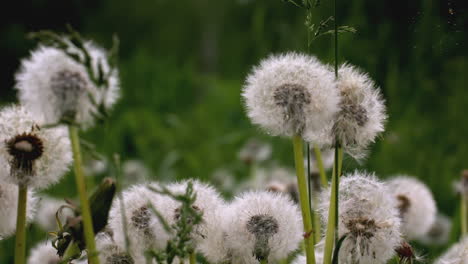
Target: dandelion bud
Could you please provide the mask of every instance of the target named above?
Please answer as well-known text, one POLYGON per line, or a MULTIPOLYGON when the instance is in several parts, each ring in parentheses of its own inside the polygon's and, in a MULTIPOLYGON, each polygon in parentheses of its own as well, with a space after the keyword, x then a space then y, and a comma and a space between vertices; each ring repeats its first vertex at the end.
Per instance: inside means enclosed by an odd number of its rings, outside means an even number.
POLYGON ((27 260, 27 264, 58 264, 62 263, 62 259, 58 256, 57 251, 52 245, 52 241, 42 241, 37 244, 33 249, 31 249, 30 255, 27 260))
MULTIPOLYGON (((0 240, 10 236, 15 232, 16 228, 17 213, 18 197, 18 189, 15 185, 7 183, 0 183, 0 240)), ((32 191, 28 191, 27 198, 27 205, 26 219, 28 223, 34 219, 34 215, 36 211, 37 203, 37 199, 32 191)))
POLYGON ((468 236, 465 236, 457 243, 452 246, 440 257, 433 263, 437 264, 467 264, 468 262, 468 236))
MULTIPOLYGON (((30 57, 22 60, 20 69, 16 75, 16 88, 19 92, 20 102, 31 112, 43 114, 46 124, 54 124, 65 120, 79 124, 85 128, 92 124, 95 116, 100 114, 101 107, 107 110, 117 101, 119 90, 119 83, 117 70, 109 66, 107 53, 102 49, 91 42, 85 42, 84 46, 90 58, 90 66, 87 67, 73 59, 62 50, 54 47, 40 46, 32 52, 30 57), (108 83, 106 87, 97 86, 90 74, 97 76, 101 73, 108 83)), ((84 51, 70 45, 67 52, 81 58, 85 57, 84 51)))
POLYGON ((384 102, 379 90, 369 76, 356 68, 348 64, 342 64, 339 69, 339 78, 337 82, 338 89, 341 94, 340 110, 336 118, 333 128, 333 133, 342 146, 345 151, 355 158, 361 158, 365 156, 365 151, 369 144, 373 142, 378 134, 384 131, 384 123, 386 118, 384 102))
POLYGON ((4 169, 0 173, 0 179, 7 182, 19 185, 26 185, 33 188, 42 189, 50 185, 55 183, 67 172, 72 160, 71 148, 67 130, 62 127, 44 129, 39 126, 36 119, 21 106, 10 106, 3 108, 0 112, 0 167, 4 169))
MULTIPOLYGON (((58 211, 60 207, 66 204, 65 202, 54 198, 44 196, 40 198, 39 204, 35 221, 44 231, 54 231, 58 229, 56 216, 58 211)), ((67 208, 63 208, 58 214, 60 222, 64 225, 68 217, 74 217, 73 212, 67 208)))
POLYGON ((226 246, 231 254, 233 263, 258 263, 259 260, 268 260, 268 262, 273 263, 288 256, 288 254, 297 249, 298 245, 302 238, 302 234, 301 217, 297 207, 291 200, 282 195, 269 192, 248 192, 236 198, 228 208, 225 220, 225 227, 226 236, 225 240, 226 246))
MULTIPOLYGON (((362 173, 357 171, 341 178, 339 190, 339 214, 338 218, 339 224, 339 238, 346 236, 341 246, 339 256, 340 263, 382 264, 385 263, 395 254, 394 249, 400 245, 401 237, 400 230, 400 221, 396 204, 385 185, 381 182, 377 180, 373 174, 362 173)), ((329 207, 330 188, 329 187, 320 194, 319 212, 324 222, 327 222, 329 207)))
POLYGON ((415 178, 411 178, 406 176, 399 176, 388 181, 388 185, 394 199, 397 203, 397 207, 399 211, 402 222, 402 226, 401 228, 402 234, 411 240, 424 236, 429 230, 433 224, 436 218, 436 205, 431 192, 425 184, 415 178))
POLYGON ((412 246, 405 241, 403 241, 399 247, 395 249, 399 259, 399 263, 401 263, 406 264, 404 263, 410 264, 414 262, 416 260, 420 261, 420 257, 417 256, 412 246))
POLYGON ((333 73, 315 58, 307 55, 294 53, 287 53, 280 55, 273 55, 261 62, 259 66, 255 67, 248 77, 242 93, 245 103, 248 116, 254 124, 258 125, 272 135, 290 137, 296 135, 300 135, 306 140, 319 145, 326 144, 329 139, 327 131, 323 129, 332 119, 338 108, 339 96, 335 85, 333 73))

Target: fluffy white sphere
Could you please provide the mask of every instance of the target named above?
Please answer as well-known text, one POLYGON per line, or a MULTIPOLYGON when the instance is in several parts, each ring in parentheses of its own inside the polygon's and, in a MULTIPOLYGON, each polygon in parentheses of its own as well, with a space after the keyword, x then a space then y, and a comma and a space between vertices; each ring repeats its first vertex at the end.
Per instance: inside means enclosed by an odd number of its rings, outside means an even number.
POLYGON ((450 218, 442 214, 438 214, 434 222, 428 232, 423 236, 418 238, 418 241, 426 245, 443 245, 448 242, 452 226, 452 223, 450 218))
POLYGON ((96 241, 97 249, 99 253, 99 259, 101 264, 130 264, 145 263, 143 258, 138 259, 140 262, 135 261, 133 257, 126 253, 124 249, 118 245, 109 237, 105 235, 98 235, 96 241))
POLYGON ((269 192, 248 192, 236 198, 229 206, 226 210, 224 222, 224 227, 226 235, 224 243, 230 253, 232 263, 247 264, 257 264, 259 259, 266 259, 270 263, 274 263, 285 258, 291 253, 298 248, 299 244, 302 239, 303 230, 300 212, 295 204, 288 198, 281 194, 269 192))
POLYGON ((356 158, 361 158, 365 156, 365 151, 370 143, 374 142, 378 134, 384 131, 384 124, 386 120, 385 107, 380 91, 370 77, 365 73, 353 66, 348 64, 342 64, 339 69, 339 74, 337 86, 341 94, 340 110, 336 117, 333 127, 333 136, 338 139, 347 153, 356 158))
MULTIPOLYGON (((58 229, 56 219, 56 214, 58 210, 61 206, 66 205, 65 201, 46 196, 42 196, 40 199, 36 216, 35 221, 44 231, 55 231, 58 229)), ((61 213, 59 214, 59 218, 62 224, 65 224, 67 217, 72 217, 73 213, 70 209, 66 208, 61 210, 61 213)))
MULTIPOLYGON (((16 228, 17 213, 18 197, 18 186, 12 184, 6 183, 0 183, 0 240, 10 236, 15 232, 16 228)), ((27 198, 27 204, 26 219, 28 223, 34 219, 34 215, 36 211, 37 203, 37 199, 32 191, 28 191, 27 198)))
POLYGON ((468 264, 468 236, 463 237, 459 242, 455 244, 450 248, 439 258, 433 263, 438 264, 468 264))
POLYGON ((52 246, 51 241, 41 241, 33 248, 32 248, 29 256, 27 260, 27 264, 57 264, 61 263, 61 259, 60 258, 57 254, 57 250, 52 246))
POLYGON ((333 117, 338 110, 339 94, 335 84, 334 76, 328 67, 322 64, 314 57, 297 53, 287 53, 280 55, 273 55, 262 61, 248 76, 242 93, 248 116, 254 124, 258 125, 272 135, 290 137, 294 135, 300 135, 306 140, 318 145, 330 144, 330 131, 324 128, 330 123, 333 117))
POLYGON ((241 149, 238 154, 239 159, 244 162, 248 164, 261 162, 266 160, 270 158, 272 152, 272 148, 271 145, 254 138, 250 139, 250 141, 249 139, 241 149))
POLYGON ((124 210, 121 209, 120 203, 120 199, 114 199, 112 207, 109 214, 108 224, 113 232, 113 238, 118 246, 125 249, 125 238, 124 225, 122 221, 122 211, 125 215, 126 223, 126 229, 130 244, 130 252, 132 256, 137 259, 141 257, 145 250, 151 249, 156 250, 161 250, 165 248, 171 234, 164 229, 163 225, 151 209, 153 207, 160 212, 162 212, 161 207, 171 202, 167 200, 163 197, 149 190, 147 184, 142 184, 131 187, 123 192, 124 210))
POLYGON ((41 128, 35 118, 21 106, 6 106, 0 112, 0 167, 3 168, 0 174, 0 180, 11 183, 18 184, 25 184, 33 188, 42 189, 58 182, 61 177, 67 172, 72 161, 72 155, 68 131, 63 127, 47 128, 41 128))
POLYGON ((423 236, 428 232, 435 221, 437 210, 435 201, 431 192, 427 186, 422 182, 415 178, 404 176, 398 176, 389 180, 388 183, 389 189, 392 194, 394 200, 397 201, 397 208, 399 209, 402 222, 401 230, 404 236, 411 240, 419 238, 423 236))
MULTIPOLYGON (((22 60, 20 68, 16 75, 16 88, 19 93, 19 100, 29 110, 43 115, 46 123, 54 124, 65 118, 71 119, 85 128, 91 126, 98 111, 96 104, 91 100, 100 103, 108 110, 114 105, 119 96, 119 82, 117 69, 110 69, 105 51, 91 42, 86 42, 85 46, 91 58, 92 71, 97 75, 99 62, 102 66, 104 76, 108 76, 108 90, 97 86, 89 77, 86 67, 72 59, 61 50, 53 47, 40 46, 32 52, 30 57, 22 60)), ((75 48, 68 50, 82 58, 84 53, 75 48)))
MULTIPOLYGON (((400 224, 400 220, 395 201, 384 184, 376 179, 374 175, 358 172, 357 171, 346 175, 340 179, 339 202, 339 237, 347 236, 341 247, 339 257, 340 263, 347 264, 359 263, 362 264, 381 264, 386 263, 395 254, 394 249, 398 247, 401 241, 400 224)), ((320 202, 318 210, 324 222, 327 223, 330 203, 330 188, 326 188, 320 195, 320 202)))

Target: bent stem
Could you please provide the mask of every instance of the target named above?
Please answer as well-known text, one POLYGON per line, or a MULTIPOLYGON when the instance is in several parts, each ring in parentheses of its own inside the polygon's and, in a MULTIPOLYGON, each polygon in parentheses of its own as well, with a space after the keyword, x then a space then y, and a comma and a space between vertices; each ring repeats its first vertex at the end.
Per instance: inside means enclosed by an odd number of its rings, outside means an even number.
POLYGON ((323 161, 320 149, 317 145, 314 144, 314 152, 316 159, 317 166, 319 170, 320 180, 322 187, 326 187, 328 186, 328 182, 326 174, 323 163, 323 161))
POLYGON ((311 212, 310 208, 310 204, 307 189, 307 184, 305 176, 302 138, 296 134, 293 138, 293 143, 295 164, 297 180, 298 183, 299 197, 302 214, 304 229, 304 240, 307 262, 307 264, 315 264, 314 236, 312 234, 313 230, 311 212))
POLYGON ((26 256, 26 221, 27 199, 27 186, 19 184, 18 187, 18 195, 17 216, 16 229, 15 252, 15 264, 25 264, 26 256))
POLYGON ((330 201, 328 216, 327 230, 326 233, 324 255, 324 264, 332 264, 332 259, 333 245, 337 242, 338 232, 338 221, 339 209, 338 205, 339 183, 339 178, 341 174, 342 158, 342 150, 337 141, 335 148, 335 159, 333 169, 331 188, 330 201))
POLYGON ((79 140, 78 129, 75 125, 70 125, 69 130, 70 138, 72 146, 74 162, 74 169, 75 179, 79 196, 81 207, 81 212, 84 229, 84 234, 86 245, 88 252, 88 260, 90 264, 99 264, 98 254, 97 254, 95 242, 94 237, 93 225, 90 210, 89 203, 86 191, 85 180, 82 165, 82 160, 79 140))

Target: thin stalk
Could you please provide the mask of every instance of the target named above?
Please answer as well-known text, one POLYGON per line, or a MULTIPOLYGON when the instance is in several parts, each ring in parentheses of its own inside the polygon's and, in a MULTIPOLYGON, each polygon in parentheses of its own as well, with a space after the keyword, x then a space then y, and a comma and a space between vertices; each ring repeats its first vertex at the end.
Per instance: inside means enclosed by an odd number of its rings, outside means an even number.
POLYGON ((90 264, 99 264, 99 261, 95 243, 94 236, 93 226, 87 194, 86 192, 85 179, 82 166, 82 160, 79 140, 78 129, 76 126, 70 125, 69 127, 69 131, 72 147, 74 162, 74 169, 75 179, 78 191, 81 208, 81 214, 83 222, 84 230, 84 234, 86 245, 88 252, 88 260, 90 264))
POLYGON ((293 143, 295 164, 297 180, 298 183, 299 197, 303 220, 304 230, 304 239, 307 262, 307 264, 315 264, 315 253, 313 240, 314 238, 312 234, 313 230, 311 214, 309 201, 307 191, 307 185, 306 181, 304 168, 303 147, 302 138, 296 134, 293 138, 293 143))
POLYGON ((191 252, 189 256, 189 263, 192 264, 196 264, 196 256, 195 252, 191 252))
MULTIPOLYGON (((313 227, 315 227, 314 234, 314 244, 315 244, 320 241, 321 237, 321 227, 320 218, 319 214, 315 213, 314 212, 313 219, 313 227)), ((317 205, 318 203, 318 194, 316 191, 313 196, 313 201, 314 205, 317 205)))
POLYGON ((462 237, 468 234, 468 199, 467 195, 462 193, 461 198, 461 233, 462 237))
POLYGON ((319 169, 320 180, 322 187, 327 187, 328 185, 328 181, 323 163, 323 161, 320 149, 317 145, 314 145, 314 152, 318 169, 319 169))
POLYGON ((26 221, 27 199, 27 186, 19 184, 18 187, 18 195, 17 216, 16 229, 15 252, 15 264, 26 264, 26 221))

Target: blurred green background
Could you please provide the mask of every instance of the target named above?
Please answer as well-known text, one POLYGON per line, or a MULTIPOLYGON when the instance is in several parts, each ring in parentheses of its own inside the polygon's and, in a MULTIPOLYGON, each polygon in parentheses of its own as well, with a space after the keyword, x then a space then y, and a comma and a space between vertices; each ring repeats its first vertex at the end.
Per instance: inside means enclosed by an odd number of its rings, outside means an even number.
MULTIPOLYGON (((85 138, 96 144, 98 151, 108 157, 117 152, 125 159, 140 159, 149 167, 156 180, 171 180, 193 177, 209 180, 214 171, 221 168, 231 171, 239 178, 247 177, 248 168, 236 158, 240 147, 251 137, 261 138, 273 145, 273 159, 282 165, 292 167, 291 143, 285 139, 268 137, 251 125, 244 112, 240 97, 240 91, 245 77, 252 67, 269 54, 287 51, 306 51, 307 34, 304 25, 305 14, 302 10, 279 0, 141 0, 135 1, 113 0, 85 1, 33 0, 10 2, 10 6, 2 8, 0 18, 0 96, 2 104, 15 102, 14 75, 20 61, 36 44, 25 38, 26 33, 40 29, 65 30, 65 24, 69 23, 86 37, 110 48, 113 33, 121 39, 120 64, 122 84, 122 97, 108 122, 83 134, 85 138)), ((440 211, 450 216, 456 216, 459 203, 451 185, 466 165, 468 153, 468 123, 465 115, 468 95, 467 82, 468 67, 467 54, 468 2, 444 0, 389 1, 356 0, 339 2, 338 19, 340 24, 355 27, 358 33, 340 35, 339 59, 359 66, 367 71, 381 87, 387 103, 389 118, 386 131, 374 146, 367 160, 358 165, 347 157, 344 162, 345 171, 359 168, 374 171, 383 178, 396 173, 407 173, 421 178, 432 189, 440 211)), ((313 42, 310 52, 325 62, 333 64, 333 48, 331 36, 324 36, 313 42)), ((69 174, 61 183, 47 192, 68 198, 75 193, 73 179, 69 174)), ((320 6, 313 11, 315 23, 332 15, 332 1, 322 0, 320 6)), ((0 263, 12 263, 13 238, 0 242, 0 263)), ((45 238, 47 234, 34 226, 30 228, 28 247, 45 238)), ((421 253, 430 257, 439 253, 445 247, 421 248, 421 253)), ((453 241, 458 227, 455 223, 453 241)))

